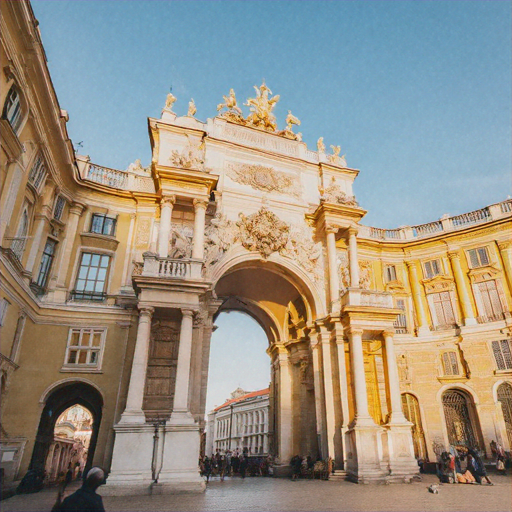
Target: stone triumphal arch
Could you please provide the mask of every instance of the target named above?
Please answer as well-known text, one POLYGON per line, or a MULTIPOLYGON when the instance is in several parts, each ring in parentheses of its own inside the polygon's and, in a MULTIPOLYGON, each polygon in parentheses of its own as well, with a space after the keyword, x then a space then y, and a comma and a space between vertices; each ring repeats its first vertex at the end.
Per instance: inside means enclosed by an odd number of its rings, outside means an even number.
MULTIPOLYGON (((219 108, 224 113, 203 123, 195 119, 193 104, 187 116, 179 117, 171 110, 175 99, 170 93, 160 119, 149 119, 153 157, 150 171, 160 203, 160 219, 133 275, 139 313, 137 336, 125 410, 115 428, 115 443, 106 492, 143 492, 151 487, 153 492, 203 488, 197 469, 201 423, 204 419, 210 338, 215 315, 224 310, 242 310, 257 320, 268 337, 272 371, 274 455, 283 474, 294 453, 308 453, 335 460, 335 465, 355 481, 408 480, 417 471, 410 424, 403 415, 393 339, 396 311, 390 293, 364 290, 365 269, 358 264, 357 234, 359 221, 366 213, 355 200, 351 187, 359 171, 349 168, 337 147, 328 155, 320 138, 317 151, 311 151, 292 130, 299 120, 289 114, 286 129, 278 131, 272 111, 277 99, 263 83, 249 102, 251 114, 244 119, 233 92, 219 108), (381 378, 380 398, 376 401, 374 383, 381 378)), ((140 194, 140 212, 144 212, 144 195, 140 194)))

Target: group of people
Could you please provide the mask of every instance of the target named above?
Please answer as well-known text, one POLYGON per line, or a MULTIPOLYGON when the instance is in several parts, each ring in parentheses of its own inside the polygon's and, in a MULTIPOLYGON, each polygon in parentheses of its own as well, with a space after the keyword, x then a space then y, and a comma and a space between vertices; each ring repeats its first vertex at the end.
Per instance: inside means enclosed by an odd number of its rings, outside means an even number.
POLYGON ((209 457, 206 455, 199 460, 200 471, 201 475, 205 477, 207 481, 213 476, 219 476, 222 482, 226 476, 240 475, 244 479, 248 473, 249 476, 260 475, 271 475, 273 463, 271 456, 265 457, 249 456, 247 447, 241 451, 238 449, 222 451, 217 448, 216 453, 209 457))
POLYGON ((456 447, 450 446, 449 451, 443 451, 438 455, 437 470, 438 477, 442 483, 482 484, 485 480, 486 485, 493 485, 489 477, 484 463, 477 449, 460 446, 456 447))
POLYGON ((296 455, 290 460, 290 464, 292 472, 292 480, 297 480, 300 478, 319 478, 328 479, 333 467, 333 459, 329 458, 327 461, 323 461, 319 456, 316 461, 309 455, 305 456, 296 455))

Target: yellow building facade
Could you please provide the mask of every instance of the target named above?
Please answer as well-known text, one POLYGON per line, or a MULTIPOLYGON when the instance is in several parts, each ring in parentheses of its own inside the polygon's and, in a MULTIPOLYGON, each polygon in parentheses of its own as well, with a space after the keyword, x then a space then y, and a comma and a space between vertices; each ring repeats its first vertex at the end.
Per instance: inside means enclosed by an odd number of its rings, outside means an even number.
POLYGON ((216 314, 239 309, 256 318, 268 336, 272 367, 270 431, 279 474, 295 453, 334 458, 336 468, 355 481, 408 481, 417 472, 416 457, 434 461, 438 450, 451 444, 476 446, 490 456, 490 441, 497 441, 508 451, 512 442, 511 329, 512 295, 511 200, 418 226, 384 230, 360 224, 366 212, 356 201, 351 187, 359 171, 348 166, 336 147, 327 155, 321 138, 314 152, 292 131, 297 119, 290 115, 281 131, 271 110, 277 101, 264 83, 248 101, 252 112, 245 118, 231 90, 215 119, 199 122, 192 101, 187 116, 178 117, 172 110, 176 98, 169 94, 159 119, 148 119, 153 161, 144 169, 138 160, 123 171, 96 165, 75 153, 66 131, 67 113, 58 105, 30 2, 2 2, 1 139, 0 172, 2 457, 3 483, 17 482, 30 470, 43 472, 57 417, 76 403, 91 411, 93 424, 88 463, 105 467, 109 473, 105 492, 114 494, 201 490, 204 485, 196 470, 200 435, 204 429, 210 336, 216 314))

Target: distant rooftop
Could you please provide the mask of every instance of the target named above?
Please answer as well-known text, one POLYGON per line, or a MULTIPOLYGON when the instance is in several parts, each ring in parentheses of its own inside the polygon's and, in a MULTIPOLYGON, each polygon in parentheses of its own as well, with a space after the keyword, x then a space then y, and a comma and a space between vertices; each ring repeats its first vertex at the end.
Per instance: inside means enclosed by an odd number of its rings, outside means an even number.
POLYGON ((213 411, 217 411, 226 407, 232 404, 244 401, 250 398, 255 398, 253 397, 268 395, 269 393, 269 388, 264 388, 266 389, 250 392, 236 398, 230 399, 220 406, 216 407, 213 411))

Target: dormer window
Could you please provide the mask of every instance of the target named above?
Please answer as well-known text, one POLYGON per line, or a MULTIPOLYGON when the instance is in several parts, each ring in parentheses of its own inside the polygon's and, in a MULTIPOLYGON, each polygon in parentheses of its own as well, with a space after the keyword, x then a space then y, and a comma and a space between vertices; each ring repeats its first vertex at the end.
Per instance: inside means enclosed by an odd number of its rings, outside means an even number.
POLYGON ((16 134, 20 128, 23 116, 22 117, 22 112, 21 99, 17 89, 15 86, 12 86, 7 96, 2 115, 3 118, 6 119, 16 134))

